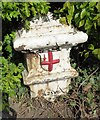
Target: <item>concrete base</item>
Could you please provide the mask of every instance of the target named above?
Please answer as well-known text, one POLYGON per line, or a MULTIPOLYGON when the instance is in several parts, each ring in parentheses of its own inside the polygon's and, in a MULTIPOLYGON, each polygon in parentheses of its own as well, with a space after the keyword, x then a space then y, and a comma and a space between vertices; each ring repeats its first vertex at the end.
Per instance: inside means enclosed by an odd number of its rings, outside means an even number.
POLYGON ((31 91, 31 98, 38 97, 36 96, 40 97, 43 96, 46 100, 53 101, 54 101, 57 96, 64 95, 69 91, 69 85, 71 81, 71 79, 63 79, 65 80, 55 81, 46 83, 31 85, 29 86, 31 91))

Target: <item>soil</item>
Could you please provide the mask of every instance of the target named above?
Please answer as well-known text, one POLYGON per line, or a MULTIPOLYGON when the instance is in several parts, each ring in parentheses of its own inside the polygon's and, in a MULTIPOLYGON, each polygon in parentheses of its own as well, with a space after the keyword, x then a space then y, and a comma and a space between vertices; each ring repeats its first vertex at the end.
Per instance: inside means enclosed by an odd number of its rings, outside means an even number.
POLYGON ((6 112, 3 112, 3 118, 28 118, 32 119, 33 118, 71 118, 73 117, 73 113, 72 111, 63 100, 63 103, 62 101, 58 101, 58 100, 54 102, 50 102, 44 99, 45 98, 40 98, 30 99, 29 97, 27 98, 23 97, 25 98, 21 99, 19 102, 13 101, 15 100, 10 100, 9 102, 9 106, 10 110, 8 111, 10 111, 8 115, 6 112))

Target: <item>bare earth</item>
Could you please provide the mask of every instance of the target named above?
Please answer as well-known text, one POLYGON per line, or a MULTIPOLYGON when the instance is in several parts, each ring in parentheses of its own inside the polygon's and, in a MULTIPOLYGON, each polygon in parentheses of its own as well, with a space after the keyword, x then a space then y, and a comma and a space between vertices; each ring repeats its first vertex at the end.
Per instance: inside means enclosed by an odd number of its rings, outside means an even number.
MULTIPOLYGON (((72 112, 65 102, 57 101, 56 101, 53 103, 50 102, 45 100, 46 99, 40 98, 31 99, 29 98, 24 98, 19 102, 15 102, 14 100, 10 100, 10 110, 9 114, 10 116, 8 117, 19 118, 31 118, 29 119, 34 118, 71 118, 73 117, 73 113, 72 112)), ((4 116, 5 118, 5 115, 4 116)))

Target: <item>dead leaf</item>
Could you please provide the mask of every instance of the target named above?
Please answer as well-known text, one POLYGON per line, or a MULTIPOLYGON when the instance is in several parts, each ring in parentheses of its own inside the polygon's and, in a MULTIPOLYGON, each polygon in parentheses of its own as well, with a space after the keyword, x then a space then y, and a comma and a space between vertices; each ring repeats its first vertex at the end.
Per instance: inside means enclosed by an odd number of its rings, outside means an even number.
POLYGON ((83 91, 88 92, 88 91, 92 86, 91 82, 90 84, 89 82, 83 89, 83 91))

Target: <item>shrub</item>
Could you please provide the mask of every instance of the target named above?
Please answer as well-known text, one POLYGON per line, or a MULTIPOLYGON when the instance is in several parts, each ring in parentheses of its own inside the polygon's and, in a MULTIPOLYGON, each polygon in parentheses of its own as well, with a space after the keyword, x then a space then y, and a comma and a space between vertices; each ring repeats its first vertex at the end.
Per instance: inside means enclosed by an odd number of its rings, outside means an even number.
POLYGON ((21 60, 19 60, 20 57, 20 53, 17 54, 14 50, 12 44, 13 40, 15 37, 17 30, 21 29, 23 27, 28 30, 29 28, 29 20, 35 16, 38 15, 42 15, 47 14, 47 13, 49 9, 49 3, 43 2, 33 2, 2 2, 2 6, 1 5, 0 7, 2 7, 2 14, 0 12, 0 14, 2 17, 2 21, 3 27, 2 31, 3 35, 3 39, 1 45, 2 43, 2 55, 0 58, 0 62, 2 62, 2 66, 1 64, 0 69, 2 72, 2 82, 0 79, 0 89, 2 90, 3 96, 3 109, 8 106, 7 99, 8 99, 7 96, 10 97, 18 95, 20 95, 22 94, 17 92, 26 92, 22 90, 21 90, 23 86, 22 87, 21 80, 22 76, 21 73, 23 69, 24 66, 21 64, 21 60), (16 61, 16 57, 17 55, 17 59, 16 61))
POLYGON ((60 20, 63 24, 67 24, 71 25, 72 24, 76 27, 78 27, 76 28, 85 32, 89 35, 89 39, 87 43, 82 46, 80 46, 82 50, 83 47, 83 51, 81 51, 81 55, 83 55, 87 58, 93 54, 96 58, 100 60, 100 37, 99 33, 100 29, 100 2, 65 2, 63 6, 64 7, 59 10, 55 10, 54 13, 54 15, 59 18, 60 18, 60 20))

